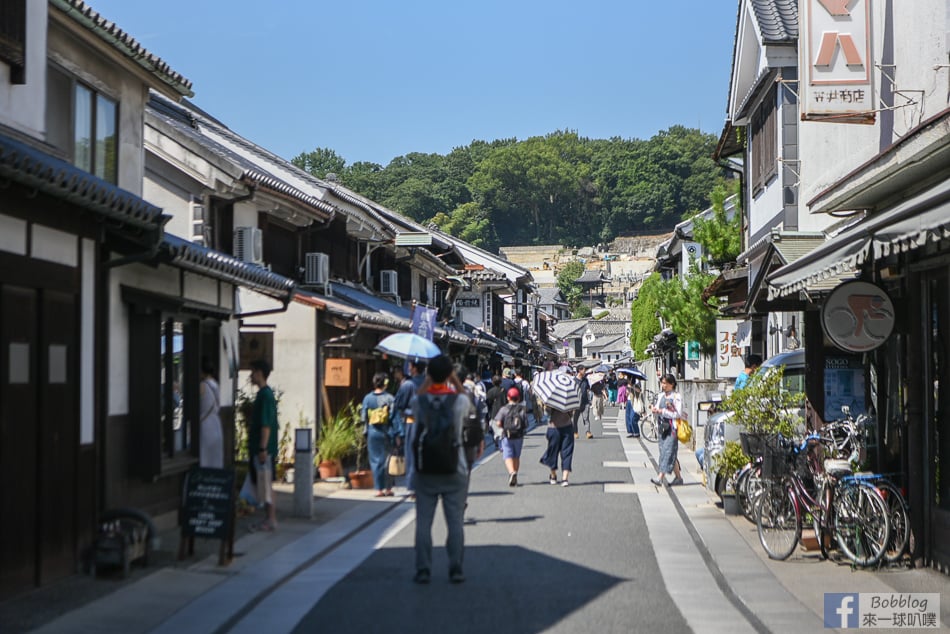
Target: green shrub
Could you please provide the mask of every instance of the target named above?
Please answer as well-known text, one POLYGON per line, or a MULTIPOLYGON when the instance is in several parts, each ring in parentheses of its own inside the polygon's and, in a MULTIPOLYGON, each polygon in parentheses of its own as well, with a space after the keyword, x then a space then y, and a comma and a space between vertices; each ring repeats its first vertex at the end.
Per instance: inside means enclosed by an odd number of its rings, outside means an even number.
POLYGON ((359 407, 351 400, 336 412, 334 416, 328 421, 324 421, 320 429, 320 433, 317 445, 317 462, 328 461, 338 461, 356 452, 362 443, 359 415, 359 407))
POLYGON ((759 434, 769 434, 780 433, 786 437, 792 437, 796 432, 801 421, 800 411, 804 401, 804 394, 797 392, 789 392, 782 389, 782 379, 785 367, 778 367, 767 371, 754 374, 744 388, 736 390, 722 403, 722 409, 734 411, 735 423, 748 433, 759 434))

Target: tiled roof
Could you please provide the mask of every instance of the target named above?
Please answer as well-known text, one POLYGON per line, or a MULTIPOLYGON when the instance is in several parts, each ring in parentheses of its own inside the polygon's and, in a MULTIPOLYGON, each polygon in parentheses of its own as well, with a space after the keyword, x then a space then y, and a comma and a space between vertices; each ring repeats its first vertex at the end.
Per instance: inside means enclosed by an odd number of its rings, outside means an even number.
POLYGON ((508 278, 504 274, 489 268, 482 268, 484 269, 472 270, 466 270, 460 274, 464 278, 472 281, 487 282, 507 282, 508 278))
POLYGON ((597 337, 592 345, 586 346, 589 348, 597 348, 602 353, 609 351, 622 351, 625 347, 629 347, 629 341, 623 336, 611 336, 607 336, 597 337))
POLYGON ((590 321, 589 319, 576 319, 574 320, 563 320, 555 324, 553 331, 555 336, 561 339, 567 338, 573 336, 581 336, 590 321))
POLYGON ((608 279, 604 271, 600 269, 585 269, 582 275, 574 281, 578 283, 598 283, 608 279))
POLYGON ((751 0, 752 8, 764 43, 782 43, 793 42, 797 40, 799 31, 798 14, 798 0, 751 0))
POLYGON ((555 287, 545 287, 543 288, 538 288, 537 292, 541 299, 540 304, 543 305, 550 305, 558 303, 565 303, 559 288, 555 287))
POLYGON ((71 203, 127 225, 131 225, 140 229, 158 230, 168 221, 160 209, 139 197, 71 164, 14 139, 0 134, 0 177, 28 186, 53 197, 71 203))
POLYGON ((180 95, 188 97, 193 96, 192 82, 174 70, 160 58, 148 51, 132 37, 112 22, 104 18, 81 0, 50 0, 50 4, 81 25, 88 29, 102 40, 154 75, 180 95))
POLYGON ((590 324, 590 328, 593 333, 598 336, 605 335, 623 335, 626 331, 627 322, 619 321, 607 321, 591 320, 590 324))
POLYGON ((324 221, 334 216, 338 208, 319 198, 320 188, 307 173, 234 133, 221 123, 184 104, 175 103, 152 90, 147 108, 147 114, 173 129, 177 133, 233 165, 242 173, 241 180, 249 184, 301 203, 318 219, 324 221))
POLYGON ((263 267, 239 260, 229 255, 191 242, 176 236, 165 234, 162 244, 164 254, 170 264, 210 277, 239 285, 288 302, 295 289, 295 282, 288 278, 278 275, 263 267))

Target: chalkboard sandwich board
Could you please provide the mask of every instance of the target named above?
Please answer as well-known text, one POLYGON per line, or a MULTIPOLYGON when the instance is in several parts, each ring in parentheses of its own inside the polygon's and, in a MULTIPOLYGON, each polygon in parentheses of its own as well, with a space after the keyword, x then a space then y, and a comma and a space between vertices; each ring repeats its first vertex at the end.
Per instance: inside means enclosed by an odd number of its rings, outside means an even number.
POLYGON ((233 533, 235 490, 235 474, 233 469, 196 468, 187 473, 185 477, 181 517, 181 538, 201 538, 222 540, 222 564, 225 560, 224 551, 225 542, 233 545, 233 533))

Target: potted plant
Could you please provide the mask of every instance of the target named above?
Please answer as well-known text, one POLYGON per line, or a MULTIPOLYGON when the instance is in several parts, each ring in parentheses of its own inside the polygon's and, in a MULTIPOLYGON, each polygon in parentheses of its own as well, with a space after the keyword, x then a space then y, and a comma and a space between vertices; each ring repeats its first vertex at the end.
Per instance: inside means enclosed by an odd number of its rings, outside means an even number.
POLYGON ((357 438, 355 450, 356 454, 356 469, 348 474, 349 481, 352 488, 358 488, 363 489, 372 488, 373 482, 372 471, 363 467, 364 460, 368 458, 367 447, 367 436, 365 427, 359 414, 360 409, 358 407, 357 411, 356 422, 357 438))
POLYGON ((725 486, 722 497, 725 514, 738 515, 740 511, 735 489, 735 485, 738 473, 749 461, 749 457, 743 452, 739 442, 735 441, 726 441, 722 451, 714 456, 714 469, 725 477, 725 486))
POLYGON ((332 418, 321 425, 317 447, 316 460, 321 479, 339 476, 342 469, 341 462, 343 458, 352 454, 360 443, 358 421, 358 407, 351 401, 338 410, 332 418))

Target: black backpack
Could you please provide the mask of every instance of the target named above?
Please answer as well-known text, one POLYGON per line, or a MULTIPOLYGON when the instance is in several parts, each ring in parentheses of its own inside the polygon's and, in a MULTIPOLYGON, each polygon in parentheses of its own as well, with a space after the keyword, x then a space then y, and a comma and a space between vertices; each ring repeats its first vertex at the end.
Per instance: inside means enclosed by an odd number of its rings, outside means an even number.
POLYGON ((439 400, 428 395, 421 395, 416 401, 416 415, 414 424, 418 426, 412 449, 417 471, 424 474, 453 474, 458 470, 459 460, 459 445, 453 421, 454 404, 458 394, 450 394, 439 400))
POLYGON ((527 414, 525 405, 522 403, 513 404, 508 405, 508 409, 503 419, 503 431, 508 439, 518 439, 523 437, 527 427, 527 414))

